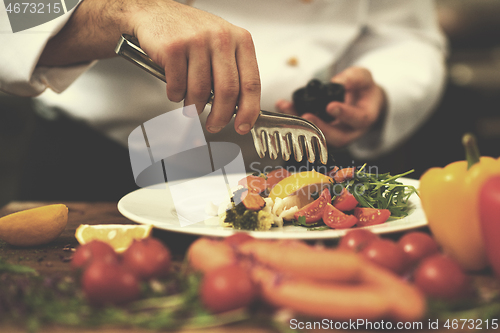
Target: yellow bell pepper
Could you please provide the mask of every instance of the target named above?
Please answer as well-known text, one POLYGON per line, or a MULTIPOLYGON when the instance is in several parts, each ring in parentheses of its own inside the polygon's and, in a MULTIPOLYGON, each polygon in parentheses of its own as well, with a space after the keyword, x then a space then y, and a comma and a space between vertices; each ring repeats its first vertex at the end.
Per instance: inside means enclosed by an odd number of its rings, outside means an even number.
POLYGON ((454 259, 466 270, 475 271, 485 268, 488 264, 485 248, 481 233, 479 214, 479 190, 487 178, 500 173, 500 158, 496 159, 489 157, 480 157, 474 137, 467 133, 462 140, 466 149, 467 160, 454 162, 443 168, 431 168, 422 175, 420 179, 419 194, 429 227, 436 240, 441 246, 444 252, 454 259))

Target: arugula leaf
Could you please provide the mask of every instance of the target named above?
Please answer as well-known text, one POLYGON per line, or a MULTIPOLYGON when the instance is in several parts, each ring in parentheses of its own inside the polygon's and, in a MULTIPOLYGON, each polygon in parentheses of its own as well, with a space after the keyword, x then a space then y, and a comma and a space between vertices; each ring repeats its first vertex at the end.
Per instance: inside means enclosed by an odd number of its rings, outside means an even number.
POLYGON ((364 166, 354 174, 354 178, 345 183, 345 188, 349 190, 354 196, 361 207, 375 208, 380 209, 388 209, 391 213, 391 218, 402 218, 408 215, 412 208, 409 203, 409 199, 413 194, 418 193, 416 187, 403 184, 396 180, 413 172, 412 170, 394 176, 389 173, 377 174, 364 172, 364 166))

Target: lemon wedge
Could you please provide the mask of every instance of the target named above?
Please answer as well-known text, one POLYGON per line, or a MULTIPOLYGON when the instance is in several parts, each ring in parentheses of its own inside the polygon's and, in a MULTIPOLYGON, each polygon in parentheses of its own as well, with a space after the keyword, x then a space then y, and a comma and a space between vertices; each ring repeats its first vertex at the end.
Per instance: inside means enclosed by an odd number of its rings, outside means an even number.
POLYGON ((280 198, 283 199, 292 195, 297 195, 307 200, 301 199, 301 201, 306 202, 310 201, 311 194, 320 193, 324 187, 329 185, 333 180, 332 178, 313 170, 314 171, 306 171, 293 174, 277 183, 271 191, 269 197, 275 202, 276 198, 280 198))
POLYGON ((75 236, 78 241, 81 245, 85 244, 93 240, 99 240, 107 243, 113 247, 116 252, 120 253, 125 251, 132 243, 134 239, 138 240, 146 238, 150 236, 152 229, 152 225, 132 225, 112 224, 90 225, 82 224, 76 229, 75 236))
POLYGON ((0 218, 0 239, 14 246, 35 246, 49 243, 54 240, 62 233, 66 226, 68 221, 68 208, 63 204, 53 204, 20 211, 0 218))

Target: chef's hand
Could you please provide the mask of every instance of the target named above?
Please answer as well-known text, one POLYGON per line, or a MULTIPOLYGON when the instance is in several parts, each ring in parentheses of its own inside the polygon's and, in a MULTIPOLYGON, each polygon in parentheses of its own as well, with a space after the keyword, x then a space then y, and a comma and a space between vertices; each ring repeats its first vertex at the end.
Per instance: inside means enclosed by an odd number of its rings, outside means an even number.
POLYGON ((260 111, 260 79, 253 42, 249 32, 231 24, 217 16, 171 0, 108 2, 100 0, 88 0, 81 2, 66 25, 55 37, 50 40, 38 64, 44 66, 65 65, 105 58, 115 56, 114 49, 122 33, 126 33, 137 37, 142 48, 153 60, 164 68, 167 84, 167 97, 176 103, 184 100, 185 105, 195 104, 200 113, 206 103, 213 87, 215 97, 206 123, 207 129, 211 132, 219 132, 231 119, 237 104, 239 109, 235 121, 236 131, 241 134, 248 133, 253 126, 260 111))
MULTIPOLYGON (((384 91, 374 81, 371 74, 367 69, 356 67, 350 67, 332 78, 331 82, 343 84, 346 90, 344 103, 340 102, 330 102, 326 108, 326 112, 335 119, 328 123, 314 115, 309 113, 303 114, 302 117, 316 124, 322 131, 329 145, 336 147, 342 147, 361 137, 382 117, 385 112, 386 106, 386 99, 384 91)), ((279 100, 276 104, 277 109, 282 112, 290 114, 296 114, 292 102, 283 100, 279 100)))

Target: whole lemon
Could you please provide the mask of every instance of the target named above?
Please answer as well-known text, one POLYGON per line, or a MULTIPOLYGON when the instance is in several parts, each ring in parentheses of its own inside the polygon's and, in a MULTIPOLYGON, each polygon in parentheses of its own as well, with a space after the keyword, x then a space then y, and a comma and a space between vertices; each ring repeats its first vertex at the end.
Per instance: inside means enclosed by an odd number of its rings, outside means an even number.
POLYGON ((62 204, 54 204, 16 212, 0 218, 0 238, 11 245, 20 246, 35 246, 49 243, 58 237, 66 227, 68 219, 68 207, 62 204))

